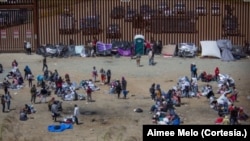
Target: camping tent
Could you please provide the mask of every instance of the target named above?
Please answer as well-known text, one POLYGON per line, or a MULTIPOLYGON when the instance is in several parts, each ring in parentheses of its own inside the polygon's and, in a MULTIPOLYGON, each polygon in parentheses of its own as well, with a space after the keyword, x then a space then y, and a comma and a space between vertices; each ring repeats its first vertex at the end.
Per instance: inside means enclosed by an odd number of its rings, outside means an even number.
POLYGON ((222 40, 217 40, 217 44, 219 48, 220 49, 222 50, 221 59, 223 61, 234 61, 235 59, 231 51, 233 47, 231 41, 226 39, 220 39, 222 40))
POLYGON ((135 35, 134 40, 135 52, 136 56, 137 54, 142 55, 144 54, 144 41, 145 39, 143 35, 137 34, 139 35, 135 35))
POLYGON ((219 58, 220 60, 221 56, 220 50, 219 48, 216 41, 200 41, 201 46, 202 50, 201 56, 204 57, 212 57, 219 58))
POLYGON ((163 46, 161 54, 165 56, 175 56, 176 52, 176 45, 174 44, 167 44, 169 45, 165 45, 163 46))

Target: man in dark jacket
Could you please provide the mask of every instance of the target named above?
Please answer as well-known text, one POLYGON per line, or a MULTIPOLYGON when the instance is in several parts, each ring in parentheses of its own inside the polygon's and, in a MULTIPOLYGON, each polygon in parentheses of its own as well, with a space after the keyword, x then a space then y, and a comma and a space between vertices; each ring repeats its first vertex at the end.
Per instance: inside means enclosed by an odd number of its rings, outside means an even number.
POLYGON ((121 91, 122 89, 121 84, 119 80, 117 80, 116 89, 115 89, 118 96, 118 100, 120 97, 121 91))

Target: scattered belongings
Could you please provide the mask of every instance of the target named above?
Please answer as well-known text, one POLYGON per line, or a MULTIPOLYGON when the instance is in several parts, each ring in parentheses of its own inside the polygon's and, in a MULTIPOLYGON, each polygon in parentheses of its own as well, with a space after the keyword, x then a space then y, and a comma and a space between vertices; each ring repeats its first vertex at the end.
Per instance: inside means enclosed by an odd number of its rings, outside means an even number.
POLYGON ((144 111, 140 108, 136 108, 135 110, 134 108, 134 112, 141 113, 144 111))

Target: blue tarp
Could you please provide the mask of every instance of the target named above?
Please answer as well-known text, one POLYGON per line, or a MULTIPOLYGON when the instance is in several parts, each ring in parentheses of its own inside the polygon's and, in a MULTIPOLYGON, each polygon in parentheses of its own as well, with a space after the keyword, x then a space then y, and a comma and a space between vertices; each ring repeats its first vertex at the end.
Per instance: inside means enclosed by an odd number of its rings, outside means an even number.
POLYGON ((62 132, 67 129, 73 129, 73 125, 71 124, 62 123, 59 125, 49 125, 48 127, 48 131, 51 132, 62 132))

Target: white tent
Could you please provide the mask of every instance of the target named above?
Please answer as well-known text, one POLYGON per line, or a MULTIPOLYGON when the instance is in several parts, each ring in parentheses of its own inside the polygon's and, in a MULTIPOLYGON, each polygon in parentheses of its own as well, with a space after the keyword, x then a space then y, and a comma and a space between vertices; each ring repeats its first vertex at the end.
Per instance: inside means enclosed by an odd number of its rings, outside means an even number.
POLYGON ((216 41, 200 41, 201 46, 202 50, 201 56, 204 57, 212 57, 219 58, 220 60, 221 56, 220 50, 219 48, 216 41))

